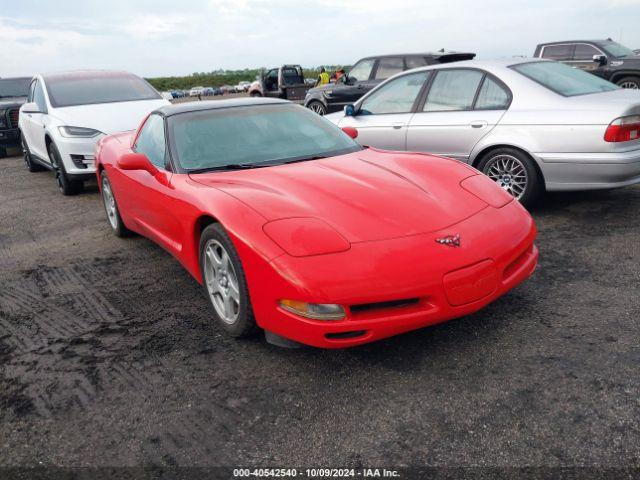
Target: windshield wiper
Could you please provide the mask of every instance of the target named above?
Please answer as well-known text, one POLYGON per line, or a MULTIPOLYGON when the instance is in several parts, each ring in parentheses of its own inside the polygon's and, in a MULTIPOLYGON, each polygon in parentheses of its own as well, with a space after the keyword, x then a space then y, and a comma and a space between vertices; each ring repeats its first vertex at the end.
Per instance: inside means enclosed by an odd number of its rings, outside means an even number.
POLYGON ((266 167, 271 165, 259 164, 239 163, 241 164, 231 164, 209 167, 198 169, 192 169, 187 172, 190 173, 204 173, 212 171, 229 170, 234 170, 249 169, 266 167))
POLYGON ((288 164, 301 162, 313 160, 317 160, 322 159, 329 158, 328 156, 320 155, 316 155, 314 156, 299 158, 297 158, 282 162, 282 164, 288 164))

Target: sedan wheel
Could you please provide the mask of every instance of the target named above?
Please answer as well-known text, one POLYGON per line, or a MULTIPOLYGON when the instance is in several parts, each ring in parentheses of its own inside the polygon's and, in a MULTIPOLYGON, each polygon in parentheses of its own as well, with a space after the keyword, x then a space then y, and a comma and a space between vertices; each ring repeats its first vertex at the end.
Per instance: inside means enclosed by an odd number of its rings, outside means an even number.
POLYGON ((257 329, 242 265, 239 257, 231 240, 224 229, 220 224, 215 223, 206 227, 202 232, 200 240, 200 263, 202 278, 207 296, 214 308, 219 325, 232 336, 239 337, 252 333, 257 329))
POLYGON ((219 241, 212 239, 207 242, 205 249, 204 266, 205 282, 209 293, 210 299, 220 319, 229 325, 233 325, 238 319, 240 311, 241 302, 237 275, 231 261, 228 253, 219 241))
POLYGON ((101 191, 103 202, 109 223, 114 234, 119 237, 123 237, 130 236, 132 233, 125 225, 120 215, 118 206, 107 174, 103 171, 101 175, 101 191))
POLYGON ((509 147, 501 147, 489 152, 483 156, 477 165, 478 169, 494 181, 502 188, 526 206, 532 205, 544 189, 544 181, 534 162, 525 152, 509 147))
POLYGON ((520 201, 527 188, 528 176, 525 168, 522 162, 518 159, 510 155, 499 155, 493 157, 485 166, 483 172, 502 187, 506 191, 520 201))

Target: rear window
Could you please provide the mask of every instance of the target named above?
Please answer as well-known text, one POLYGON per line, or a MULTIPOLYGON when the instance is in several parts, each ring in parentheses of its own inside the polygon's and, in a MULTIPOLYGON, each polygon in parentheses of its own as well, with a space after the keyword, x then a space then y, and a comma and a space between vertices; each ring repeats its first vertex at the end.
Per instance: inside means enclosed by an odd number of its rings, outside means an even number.
POLYGON ((534 62, 510 66, 516 71, 554 92, 564 96, 572 96, 590 94, 614 90, 620 87, 603 79, 579 69, 576 69, 561 63, 551 62, 534 62))
POLYGON ((95 104, 158 99, 162 97, 146 82, 135 75, 124 73, 105 73, 96 74, 85 74, 62 75, 49 78, 45 81, 49 95, 49 100, 54 107, 62 107, 95 104))

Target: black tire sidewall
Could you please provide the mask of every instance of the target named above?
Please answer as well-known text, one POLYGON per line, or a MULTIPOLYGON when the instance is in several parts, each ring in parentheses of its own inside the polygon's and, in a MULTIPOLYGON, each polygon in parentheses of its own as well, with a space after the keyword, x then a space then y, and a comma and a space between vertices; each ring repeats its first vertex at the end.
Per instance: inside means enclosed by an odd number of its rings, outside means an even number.
POLYGON ((41 170, 34 162, 31 155, 30 150, 26 141, 24 137, 20 134, 21 147, 22 145, 24 159, 29 172, 35 172, 41 170))
POLYGON ((199 259, 204 291, 207 299, 210 304, 217 323, 221 327, 230 335, 236 337, 242 337, 254 333, 257 329, 255 322, 245 275, 240 259, 234 246, 228 235, 222 226, 217 223, 213 223, 205 228, 202 232, 199 245, 199 259), (208 241, 214 239, 221 243, 227 252, 233 265, 237 277, 240 296, 240 311, 237 321, 233 324, 226 323, 219 317, 212 303, 206 284, 204 262, 204 248, 208 241))
POLYGON ((532 159, 526 154, 516 149, 510 148, 500 148, 487 153, 478 163, 476 168, 485 174, 484 170, 487 164, 495 157, 501 155, 509 155, 514 157, 521 161, 525 168, 528 178, 528 183, 525 192, 520 200, 521 205, 528 207, 534 204, 542 193, 543 187, 543 180, 537 168, 534 164, 532 159))
POLYGON ((640 90, 640 77, 626 76, 628 77, 624 77, 617 80, 616 83, 619 87, 622 84, 628 82, 632 82, 636 84, 636 85, 640 90))
POLYGON ((59 152, 55 143, 51 142, 48 146, 49 151, 52 153, 55 159, 54 172, 60 179, 59 190, 66 196, 78 194, 82 189, 84 183, 70 180, 68 176, 59 152))

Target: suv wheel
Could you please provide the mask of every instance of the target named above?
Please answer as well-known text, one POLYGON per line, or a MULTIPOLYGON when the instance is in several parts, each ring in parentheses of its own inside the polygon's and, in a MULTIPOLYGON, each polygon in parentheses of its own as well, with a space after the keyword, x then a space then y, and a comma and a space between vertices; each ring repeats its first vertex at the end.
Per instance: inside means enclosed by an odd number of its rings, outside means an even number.
POLYGON ((499 148, 488 153, 479 162, 477 168, 518 200, 525 206, 531 206, 542 192, 543 188, 543 182, 533 161, 529 156, 518 150, 511 148, 499 148))
POLYGON ((53 141, 47 147, 48 154, 55 173, 57 185, 62 194, 67 196, 76 194, 83 190, 83 181, 75 181, 70 179, 66 171, 59 152, 53 141))
POLYGON ((640 77, 624 77, 616 81, 616 84, 622 88, 629 89, 640 89, 640 77))
POLYGON ((327 113, 327 109, 326 106, 319 101, 315 100, 315 101, 310 102, 307 107, 308 108, 317 114, 321 116, 323 116, 327 113))
POLYGON ((41 171, 45 169, 34 161, 27 144, 23 136, 21 136, 21 144, 25 163, 29 172, 34 172, 41 171))

